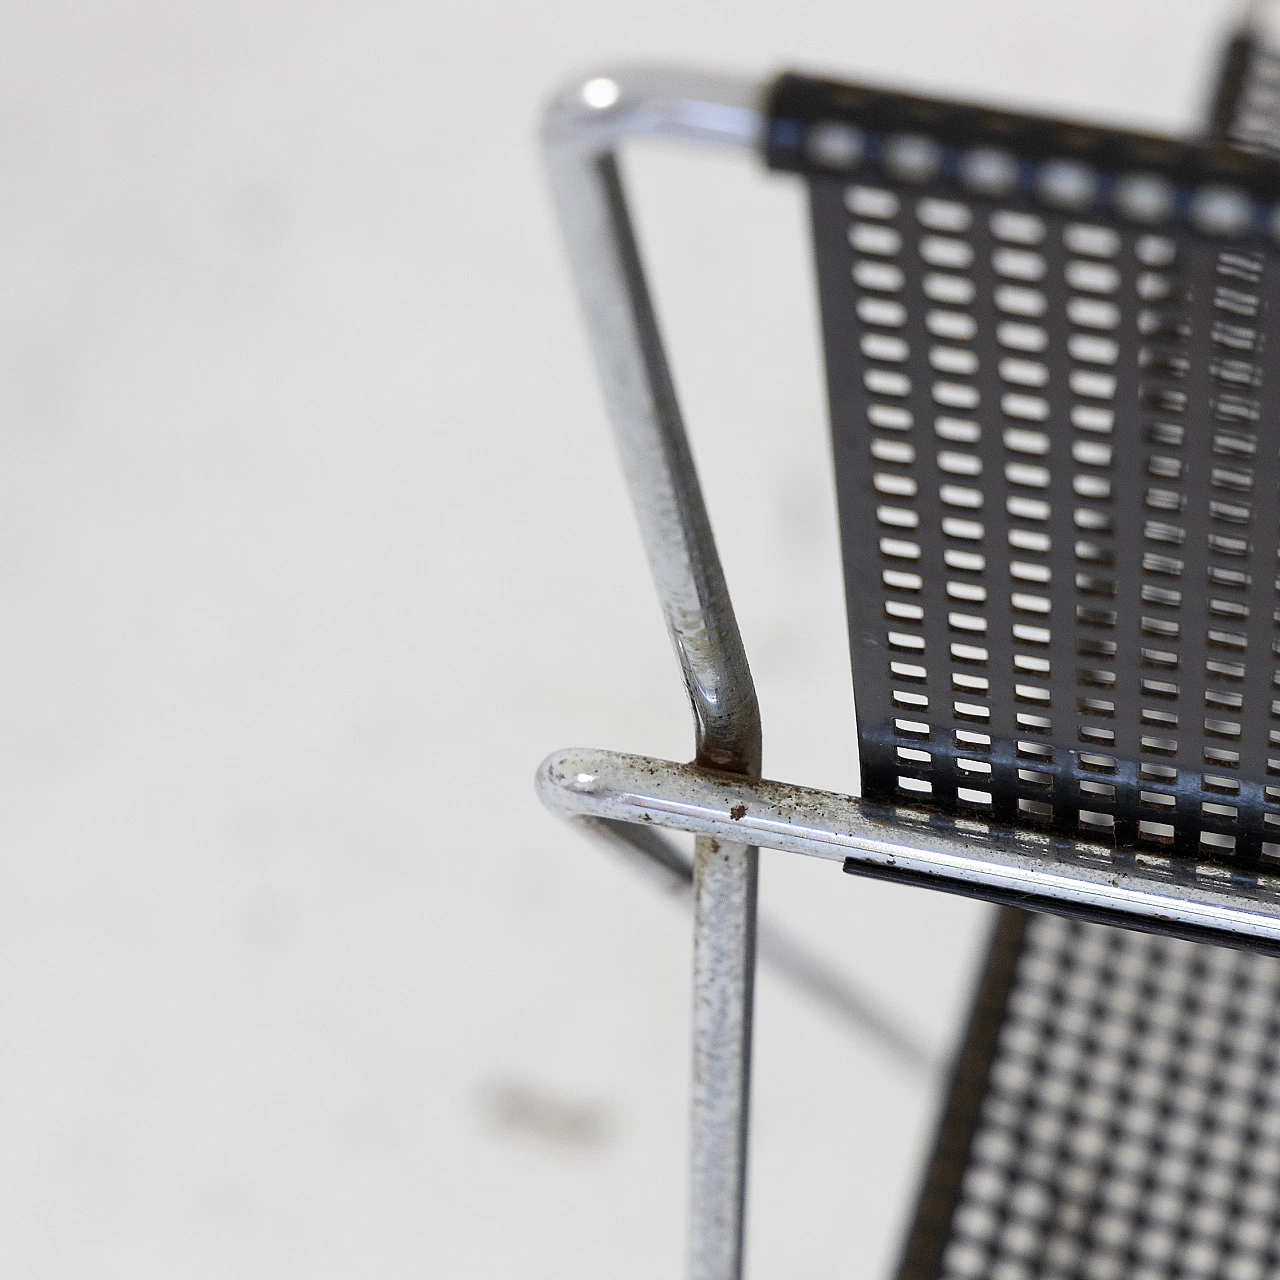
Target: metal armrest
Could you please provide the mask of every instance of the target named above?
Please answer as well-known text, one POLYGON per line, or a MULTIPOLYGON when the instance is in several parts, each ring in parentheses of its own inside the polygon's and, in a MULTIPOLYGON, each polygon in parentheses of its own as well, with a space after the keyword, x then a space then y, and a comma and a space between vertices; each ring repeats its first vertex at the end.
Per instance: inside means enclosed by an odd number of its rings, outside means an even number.
POLYGON ((749 781, 695 766, 606 751, 570 749, 547 757, 536 776, 539 795, 552 811, 669 828, 719 840, 750 838, 757 846, 839 861, 849 873, 927 886, 982 899, 1199 941, 1280 953, 1280 877, 1241 877, 1221 868, 1117 849, 1113 846, 767 781, 749 781))

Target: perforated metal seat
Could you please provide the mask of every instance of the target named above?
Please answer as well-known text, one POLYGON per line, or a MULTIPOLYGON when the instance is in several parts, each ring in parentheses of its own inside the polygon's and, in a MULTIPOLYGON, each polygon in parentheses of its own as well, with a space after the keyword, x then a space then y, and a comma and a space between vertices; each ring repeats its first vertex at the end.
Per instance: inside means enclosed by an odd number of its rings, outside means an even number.
POLYGON ((1109 1280, 1206 1276, 1261 1280, 1280 1267, 1280 960, 1011 910, 1001 914, 901 1269, 900 1280, 1007 1279, 1046 1275, 1109 1280))
POLYGON ((694 710, 698 756, 691 767, 586 750, 557 753, 539 771, 541 795, 557 811, 695 833, 695 1042, 691 1275, 740 1275, 757 844, 838 859, 849 872, 938 887, 1075 918, 1003 912, 900 1274, 904 1280, 943 1276, 1258 1276, 1274 1269, 1280 1220, 1280 1128, 1269 1108, 1280 1024, 1280 959, 1280 931, 1280 383, 1268 372, 1280 297, 1280 165, 1265 155, 1270 58, 1251 37, 1232 45, 1209 141, 1182 142, 790 75, 764 86, 653 72, 591 77, 559 98, 548 115, 549 158, 577 278, 653 570, 694 710), (819 279, 862 768, 861 800, 760 781, 759 712, 657 333, 612 151, 635 133, 746 147, 808 181, 819 279))

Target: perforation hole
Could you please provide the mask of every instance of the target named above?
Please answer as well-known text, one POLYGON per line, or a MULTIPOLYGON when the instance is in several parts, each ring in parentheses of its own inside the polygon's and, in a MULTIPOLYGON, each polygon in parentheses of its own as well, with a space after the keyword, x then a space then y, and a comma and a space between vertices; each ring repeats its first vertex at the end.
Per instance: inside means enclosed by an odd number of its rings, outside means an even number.
POLYGON ((873 394, 894 397, 906 397, 911 393, 912 383, 905 373, 875 368, 864 369, 863 380, 867 390, 873 394))
POLYGON ((916 480, 912 476, 883 472, 876 472, 873 478, 874 488, 879 492, 887 495, 902 496, 915 496, 918 488, 916 480))
POLYGON ((977 455, 948 450, 938 452, 937 461, 939 469, 949 474, 971 476, 978 476, 982 470, 982 461, 977 455))
POLYGON ((1041 362, 1022 358, 1006 357, 999 361, 999 373, 1002 380, 1016 386, 1039 388, 1047 385, 1049 377, 1048 367, 1041 362))
POLYGON ((929 363, 937 371, 953 375, 970 376, 978 371, 978 358, 971 350, 956 347, 934 346, 929 353, 929 363))
POLYGON ((1200 844, 1203 850, 1213 853, 1222 853, 1234 851, 1236 844, 1236 836, 1206 831, 1200 831, 1200 844))
POLYGON ((914 463, 916 456, 915 448, 910 444, 902 441, 877 438, 871 442, 871 455, 879 461, 908 465, 914 463))
POLYGON ((1114 829, 1114 815, 1083 809, 1079 811, 1079 824, 1082 830, 1092 833, 1111 833, 1114 829))
POLYGON ((997 338, 1000 344, 1014 350, 1030 353, 1039 353, 1044 351, 1048 344, 1048 334, 1041 326, 1018 322, 1007 321, 999 324, 997 331, 997 338))
POLYGON ((1119 353, 1119 345, 1114 340, 1093 335, 1073 334, 1068 341, 1068 351, 1073 359, 1088 363, 1111 365, 1116 363, 1119 353))
POLYGON ((992 255, 992 265, 997 275, 1010 279, 1027 282, 1036 282, 1044 278, 1047 268, 1043 255, 1029 250, 1009 248, 997 248, 992 255))
POLYGON ((895 600, 886 600, 885 605, 885 613, 887 617, 903 620, 916 621, 922 621, 924 617, 923 607, 919 605, 895 600))
POLYGON ((977 407, 980 401, 980 396, 977 388, 968 385, 939 381, 932 386, 932 396, 936 403, 947 408, 971 410, 977 407))
POLYGON ((1064 269, 1064 276, 1069 287, 1085 293, 1098 294, 1112 294, 1118 289, 1120 281, 1119 273, 1115 267, 1109 264, 1078 260, 1069 260, 1064 269))
POLYGON ((1110 689, 1114 688, 1116 679, 1115 672, 1103 668, 1081 667, 1077 670, 1077 684, 1083 687, 1110 689))
POLYGON ((900 208, 898 196, 889 190, 861 185, 856 185, 846 188, 844 199, 846 209, 855 216, 888 219, 895 217, 900 208))
POLYGON ((1104 330, 1112 330, 1120 324, 1120 312, 1114 303, 1095 298, 1071 297, 1067 304, 1067 316, 1071 323, 1080 327, 1104 330))
POLYGON ((913 425, 914 419, 910 411, 902 407, 873 404, 867 407, 868 420, 872 426, 889 430, 909 430, 913 425))
POLYGON ((894 661, 889 664, 891 673, 900 680, 913 680, 923 682, 927 680, 928 670, 923 666, 898 661, 894 661))
POLYGON ((926 275, 923 284, 923 292, 930 300, 954 306, 968 306, 973 300, 976 291, 972 280, 961 276, 934 272, 926 275))
POLYGON ((916 529, 919 524, 919 516, 914 510, 903 508, 898 508, 880 504, 877 508, 877 519, 879 523, 892 527, 908 529, 916 529))
POLYGON ((852 272, 854 281, 861 287, 869 290, 892 293, 901 291, 905 282, 905 275, 901 268, 890 263, 876 261, 860 260, 853 265, 852 272))
POLYGON ((1026 245, 1037 245, 1044 239, 1046 232, 1044 220, 1037 215, 1007 210, 1000 210, 992 213, 988 223, 994 238, 1011 243, 1026 245))
POLYGON ((1020 581, 1042 583, 1048 583, 1051 579, 1051 569, 1046 565, 1014 560, 1010 565, 1011 577, 1020 581))
POLYGON ((1236 692, 1211 689, 1205 691, 1204 699, 1207 706, 1225 710, 1240 711, 1243 707, 1243 694, 1236 692))
POLYGON ((1071 370, 1068 380, 1071 390, 1077 395, 1100 399, 1114 399, 1117 383, 1114 375, 1080 369, 1071 370))
POLYGON ((896 649, 919 652, 925 649, 926 643, 923 637, 912 634, 899 632, 889 632, 887 638, 889 646, 896 649))
POLYGON ((1026 421, 1041 422, 1048 420, 1050 409, 1049 402, 1042 397, 1016 393, 1008 393, 1001 397, 1001 409, 1007 416, 1026 421))
POLYGON ((1080 793, 1096 800, 1113 801, 1117 792, 1114 784, 1081 779, 1078 783, 1078 789, 1080 793))
POLYGON ((981 433, 978 425, 970 420, 956 418, 948 416, 941 416, 935 420, 935 434, 941 439, 956 443, 976 443, 980 438, 981 433))
POLYGON ((980 554, 955 548, 948 548, 944 553, 944 562, 947 567, 958 570, 973 572, 983 572, 986 567, 985 557, 980 554))
POLYGON ((1038 318, 1045 314, 1047 307, 1047 299, 1041 291, 1013 285, 1002 285, 995 291, 995 302, 998 309, 1006 314, 1029 318, 1038 318))
POLYGON ((869 359, 900 363, 908 359, 910 352, 909 344, 900 337, 876 333, 866 333, 860 340, 860 347, 863 355, 869 359))
POLYGON ((1018 810, 1024 817, 1034 820, 1044 821, 1051 820, 1053 815, 1052 805, 1047 802, 1021 797, 1018 801, 1018 810))
POLYGON ((932 793, 932 785, 928 780, 914 778, 907 776, 899 776, 897 782, 899 789, 906 792, 918 795, 928 795, 932 793))
POLYGON ((937 309, 930 309, 926 316, 926 328, 935 336, 956 341, 971 341, 976 334, 976 323, 973 317, 967 313, 937 309))
POLYGON ((1089 256, 1107 258, 1114 257, 1120 248, 1120 236, 1115 230, 1109 227, 1087 224, 1070 224, 1063 231, 1063 242, 1071 252, 1089 256))
POLYGON ((893 256, 900 252, 902 245, 902 238, 900 233, 890 226, 868 223, 855 223, 849 228, 848 238, 853 249, 858 252, 884 256, 893 256))
POLYGON ((1070 418, 1072 423, 1077 429, 1102 434, 1110 434, 1114 425, 1114 411, 1102 407, 1078 404, 1072 407, 1070 418))
POLYGON ((1051 477, 1049 470, 1045 467, 1024 463, 1007 463, 1004 468, 1006 480, 1013 485, 1043 489, 1048 487, 1051 477))
POLYGON ((916 216, 921 225, 932 230, 959 233, 966 231, 970 228, 972 221, 972 211, 966 204, 934 197, 924 197, 916 204, 916 216))
POLYGON ((1073 442, 1071 451, 1073 460, 1080 464, 1085 465, 1109 468, 1112 464, 1113 454, 1112 445, 1084 440, 1078 440, 1073 442))
POLYGON ((894 300, 867 296, 859 297, 856 308, 859 319, 865 324, 886 327, 901 327, 906 322, 906 309, 902 304, 894 300))
POLYGON ((972 264, 974 256, 972 247, 964 240, 943 236, 934 235, 924 237, 920 242, 919 251, 922 258, 928 265, 953 270, 967 270, 972 264))
POLYGON ((932 758, 930 754, 922 750, 898 746, 895 750, 897 758, 900 762, 917 766, 923 769, 931 768, 932 758))
POLYGON ((895 559, 919 560, 921 553, 919 544, 902 539, 883 538, 879 539, 879 548, 882 555, 895 559))

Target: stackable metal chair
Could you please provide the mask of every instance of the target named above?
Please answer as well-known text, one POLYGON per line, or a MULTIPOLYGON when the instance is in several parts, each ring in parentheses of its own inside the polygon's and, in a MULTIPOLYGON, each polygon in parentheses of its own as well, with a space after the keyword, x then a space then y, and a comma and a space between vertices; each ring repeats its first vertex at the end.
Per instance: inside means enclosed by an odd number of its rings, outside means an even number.
POLYGON ((1249 35, 1233 44, 1207 139, 1179 141, 788 74, 766 85, 688 73, 636 70, 587 77, 553 101, 545 120, 546 151, 573 267, 648 556, 695 716, 696 759, 685 765, 596 750, 562 750, 542 763, 537 786, 551 809, 653 839, 664 826, 696 835, 691 1276, 718 1280, 741 1275, 758 845, 831 859, 851 872, 1003 903, 899 1274, 903 1277, 1263 1277, 1280 1267, 1280 1105, 1280 549, 1280 380, 1269 372, 1280 336, 1280 164, 1268 156, 1280 66, 1249 35), (615 151, 634 135, 739 148, 808 182, 820 292, 862 773, 859 799, 761 780, 759 712, 632 233, 615 151))

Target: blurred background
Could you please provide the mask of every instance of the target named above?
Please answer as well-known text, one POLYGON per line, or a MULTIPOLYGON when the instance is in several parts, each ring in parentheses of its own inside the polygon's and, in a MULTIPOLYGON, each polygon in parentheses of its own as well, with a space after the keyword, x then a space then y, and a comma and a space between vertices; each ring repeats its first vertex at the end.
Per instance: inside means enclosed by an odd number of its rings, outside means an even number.
MULTIPOLYGON (((530 780, 544 753, 577 744, 687 758, 692 731, 605 425, 534 144, 539 103, 564 77, 626 60, 663 59, 763 74, 787 65, 1172 131, 1195 127, 1233 3, 1222 0, 941 0, 606 4, 600 1, 13 3, 0 11, 0 753, 0 1275, 19 1277, 511 1277, 626 1280, 682 1274, 691 935, 683 909, 539 809, 530 780)), ((841 790, 857 789, 855 739, 802 190, 740 158, 647 149, 629 162, 665 329, 763 704, 767 775, 841 790)), ((938 1100, 937 1083, 763 972, 759 983, 749 1265, 754 1277, 887 1276, 910 1206, 938 1100)), ((835 866, 764 854, 761 904, 943 1059, 961 1019, 988 916, 974 903, 843 878, 835 866)))

